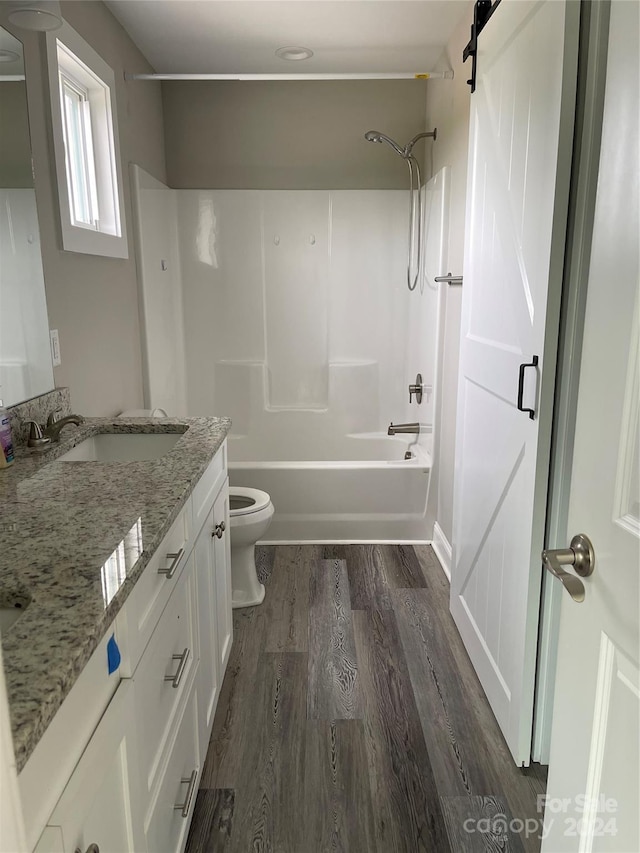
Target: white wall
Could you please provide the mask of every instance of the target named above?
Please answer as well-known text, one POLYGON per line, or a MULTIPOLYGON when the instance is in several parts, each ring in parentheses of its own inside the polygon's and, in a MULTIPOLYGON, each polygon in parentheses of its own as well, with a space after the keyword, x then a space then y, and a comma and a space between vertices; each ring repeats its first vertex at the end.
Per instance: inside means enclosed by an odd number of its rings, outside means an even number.
MULTIPOLYGON (((447 267, 455 275, 462 274, 464 251, 464 235, 470 96, 470 88, 465 81, 470 77, 471 63, 462 64, 462 52, 469 39, 470 28, 473 18, 473 3, 469 3, 468 11, 456 29, 434 70, 454 69, 454 80, 429 80, 427 95, 427 129, 438 128, 437 140, 433 146, 433 172, 448 164, 451 170, 451 185, 447 256, 447 267)), ((443 285, 443 312, 441 322, 440 379, 439 386, 441 390, 436 428, 435 455, 430 497, 430 514, 438 523, 448 541, 452 542, 453 492, 457 385, 460 326, 461 288, 443 285)))

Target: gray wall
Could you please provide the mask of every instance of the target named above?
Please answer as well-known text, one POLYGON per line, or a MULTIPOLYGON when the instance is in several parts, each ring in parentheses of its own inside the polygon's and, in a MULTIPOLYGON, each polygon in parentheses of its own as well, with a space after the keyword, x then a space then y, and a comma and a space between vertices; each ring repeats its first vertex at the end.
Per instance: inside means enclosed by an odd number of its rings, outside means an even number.
POLYGON ((24 188, 33 187, 29 141, 29 129, 27 109, 26 88, 25 83, 20 81, 0 82, 0 187, 9 188, 24 188))
POLYGON ((59 329, 63 365, 54 370, 56 384, 70 386, 73 410, 92 415, 110 415, 124 409, 142 405, 141 354, 135 255, 128 164, 134 161, 161 180, 166 180, 164 156, 162 104, 160 85, 155 83, 124 83, 123 71, 151 72, 151 68, 120 25, 101 2, 61 2, 63 16, 114 70, 130 258, 123 260, 62 252, 58 226, 57 194, 45 77, 44 37, 7 26, 24 44, 31 133, 36 178, 35 182, 50 327, 59 329))
MULTIPOLYGON (((470 3, 467 13, 454 32, 441 59, 434 70, 454 69, 454 80, 431 80, 428 85, 427 124, 429 129, 437 126, 438 136, 433 148, 433 173, 445 165, 451 166, 451 185, 448 254, 448 267, 454 275, 462 274, 464 252, 466 192, 470 102, 470 89, 466 82, 470 72, 470 63, 462 64, 462 51, 468 40, 470 27, 473 20, 473 3, 470 3)), ((440 371, 440 398, 439 421, 436 425, 437 445, 434 461, 433 481, 430 497, 436 505, 433 511, 436 521, 451 544, 453 529, 453 499, 460 320, 462 289, 458 287, 447 287, 445 294, 440 371)))
POLYGON ((365 142, 363 135, 368 129, 377 129, 404 143, 423 129, 425 121, 426 81, 403 81, 191 82, 165 82, 162 87, 165 121, 165 136, 168 184, 174 188, 281 189, 330 189, 405 188, 408 180, 406 165, 389 147, 365 142))

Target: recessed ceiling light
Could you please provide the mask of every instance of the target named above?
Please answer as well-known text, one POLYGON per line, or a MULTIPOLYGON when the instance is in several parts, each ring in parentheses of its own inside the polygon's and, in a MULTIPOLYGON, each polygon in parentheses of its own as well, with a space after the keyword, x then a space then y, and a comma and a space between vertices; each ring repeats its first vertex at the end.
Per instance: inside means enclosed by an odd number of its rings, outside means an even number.
POLYGON ((311 58, 315 54, 309 48, 296 46, 279 47, 275 52, 278 57, 284 60, 291 61, 299 61, 311 58))
POLYGON ((19 61, 21 57, 19 54, 13 51, 5 49, 0 49, 0 62, 10 63, 11 62, 19 61))
POLYGON ((60 28, 63 22, 60 10, 59 0, 11 0, 7 5, 8 20, 16 26, 24 29, 36 31, 50 31, 60 28))

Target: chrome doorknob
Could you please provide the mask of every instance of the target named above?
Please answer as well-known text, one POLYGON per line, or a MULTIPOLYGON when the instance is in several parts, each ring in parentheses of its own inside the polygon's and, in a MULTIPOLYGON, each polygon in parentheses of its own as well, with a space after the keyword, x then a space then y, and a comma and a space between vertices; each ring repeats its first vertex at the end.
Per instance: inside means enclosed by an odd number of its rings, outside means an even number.
POLYGON ((221 539, 226 528, 226 523, 223 521, 218 524, 215 527, 212 535, 218 538, 221 539))
POLYGON ((585 588, 579 577, 564 571, 563 566, 572 566, 580 577, 588 577, 593 573, 595 566, 595 556, 592 544, 588 537, 584 534, 578 534, 572 538, 569 549, 549 549, 542 552, 542 562, 546 569, 560 581, 576 603, 584 602, 585 588))

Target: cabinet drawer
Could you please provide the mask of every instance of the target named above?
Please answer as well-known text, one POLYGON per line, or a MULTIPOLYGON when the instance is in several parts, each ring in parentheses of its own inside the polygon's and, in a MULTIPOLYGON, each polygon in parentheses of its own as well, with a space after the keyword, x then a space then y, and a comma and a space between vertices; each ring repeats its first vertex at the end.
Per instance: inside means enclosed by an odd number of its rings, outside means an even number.
POLYGON ((183 700, 191 685, 197 664, 198 650, 196 635, 196 587, 193 569, 193 556, 190 556, 170 600, 134 674, 137 727, 142 789, 148 793, 154 788, 158 777, 158 770, 167 747, 179 708, 184 704, 183 700))
POLYGON ((191 529, 191 507, 189 501, 182 510, 135 585, 123 611, 117 618, 117 624, 126 640, 129 655, 123 659, 122 674, 126 677, 132 675, 150 639, 154 629, 182 573, 186 561, 191 529))
POLYGON ((227 475, 227 444, 225 440, 194 489, 192 496, 193 518, 193 529, 196 536, 199 532, 210 511, 215 497, 227 475))
POLYGON ((183 848, 195 804, 200 776, 200 769, 198 758, 197 695, 193 688, 185 708, 168 760, 164 766, 162 781, 149 811, 145 828, 148 850, 154 853, 176 853, 183 848))

